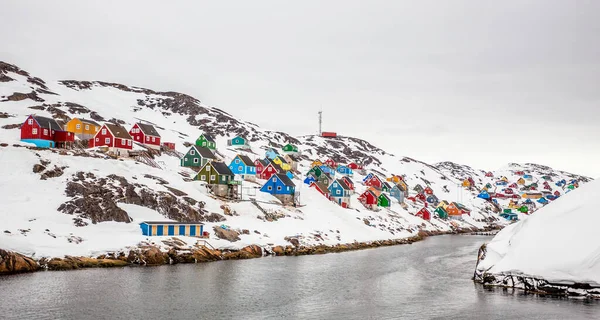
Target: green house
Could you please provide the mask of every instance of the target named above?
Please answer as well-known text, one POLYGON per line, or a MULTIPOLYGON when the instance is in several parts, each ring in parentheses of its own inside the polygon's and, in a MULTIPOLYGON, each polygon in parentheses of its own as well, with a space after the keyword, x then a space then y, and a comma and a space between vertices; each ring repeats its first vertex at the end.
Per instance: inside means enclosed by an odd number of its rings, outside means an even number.
POLYGON ((210 149, 196 146, 192 146, 185 155, 181 158, 180 163, 182 167, 202 167, 211 161, 216 159, 216 157, 210 149))
POLYGON ((510 209, 503 209, 503 213, 507 213, 508 214, 512 213, 512 210, 510 209))
POLYGON ((526 213, 528 212, 528 207, 526 206, 521 206, 518 210, 519 212, 526 213))
POLYGON ((576 187, 572 184, 567 187, 567 188, 571 190, 574 190, 575 188, 576 187))
POLYGON ((290 153, 298 153, 298 147, 290 143, 282 147, 283 152, 290 153))
POLYGON ((240 136, 237 136, 232 139, 228 140, 228 146, 241 147, 248 147, 249 145, 247 139, 244 138, 240 136))
POLYGON ((201 168, 197 175, 196 174, 195 180, 203 181, 210 185, 216 184, 219 185, 226 185, 234 180, 234 174, 225 163, 211 161, 201 168))
POLYGON ((317 177, 318 181, 323 184, 327 186, 328 186, 333 182, 333 178, 328 174, 327 173, 323 173, 317 177))
POLYGON ((319 178, 323 173, 322 169, 318 166, 315 166, 308 171, 307 176, 310 174, 312 174, 317 178, 319 178))
POLYGON ((215 141, 210 135, 206 134, 201 134, 196 141, 196 146, 203 147, 213 150, 216 150, 216 143, 215 141))
POLYGON ((390 184, 386 182, 383 182, 381 190, 384 192, 385 192, 389 193, 392 188, 390 184))
POLYGON ((439 216, 439 218, 443 219, 447 219, 448 218, 448 214, 442 206, 439 207, 435 209, 437 210, 433 211, 439 216))
POLYGON ((391 205, 391 200, 386 194, 382 193, 381 192, 378 198, 377 203, 379 207, 390 207, 391 205))

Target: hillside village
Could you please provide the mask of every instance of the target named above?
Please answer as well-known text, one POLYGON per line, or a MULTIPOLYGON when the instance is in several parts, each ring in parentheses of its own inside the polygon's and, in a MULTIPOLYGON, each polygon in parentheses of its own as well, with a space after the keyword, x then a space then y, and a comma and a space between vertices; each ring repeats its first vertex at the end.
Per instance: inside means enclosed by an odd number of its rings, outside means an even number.
POLYGON ((451 163, 431 165, 406 157, 396 157, 365 141, 328 132, 295 138, 281 132, 262 130, 253 124, 244 122, 217 108, 204 106, 194 98, 178 93, 164 92, 104 82, 68 81, 46 82, 13 65, 0 62, 0 180, 9 197, 2 204, 0 238, 3 248, 34 256, 93 255, 151 243, 161 246, 163 239, 174 236, 191 246, 201 239, 218 248, 240 248, 254 243, 262 246, 334 244, 404 238, 424 232, 476 231, 505 225, 526 217, 592 179, 541 166, 512 164, 498 171, 483 171, 451 163))

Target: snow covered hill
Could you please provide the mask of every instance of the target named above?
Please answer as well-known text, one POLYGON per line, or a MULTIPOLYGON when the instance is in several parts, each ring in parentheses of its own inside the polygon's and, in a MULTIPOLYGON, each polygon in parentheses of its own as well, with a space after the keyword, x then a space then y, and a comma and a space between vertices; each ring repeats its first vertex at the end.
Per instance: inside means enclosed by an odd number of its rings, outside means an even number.
MULTIPOLYGON (((517 280, 518 276, 547 281, 555 285, 572 285, 576 283, 592 285, 600 288, 600 234, 598 230, 600 219, 596 209, 597 203, 596 197, 600 192, 600 181, 594 181, 582 187, 577 191, 564 196, 557 200, 553 204, 542 209, 524 221, 506 227, 486 246, 487 252, 484 259, 478 265, 478 272, 495 276, 493 283, 501 284, 505 280, 512 277, 518 287, 524 287, 523 280, 517 280)), ((600 295, 600 289, 596 288, 596 293, 600 295)), ((508 286, 513 284, 508 280, 508 286)), ((582 284, 579 288, 586 288, 582 284)))
MULTIPOLYGON (((240 248, 249 244, 270 245, 286 245, 292 238, 305 245, 343 243, 402 238, 416 235, 420 230, 435 231, 450 231, 459 228, 483 228, 492 224, 508 224, 496 214, 497 208, 488 201, 477 197, 479 187, 466 188, 461 185, 464 178, 472 177, 480 183, 496 179, 484 176, 486 172, 451 163, 432 165, 410 158, 391 154, 366 141, 351 137, 325 138, 313 135, 293 137, 283 132, 265 130, 218 108, 204 105, 197 99, 181 93, 159 91, 99 81, 43 80, 11 64, 0 62, 0 184, 3 196, 0 206, 0 248, 36 256, 91 255, 133 247, 144 241, 155 241, 141 235, 138 222, 153 220, 203 221, 208 232, 222 224, 240 232, 240 241, 231 242, 211 236, 210 243, 218 247, 240 248), (279 148, 288 143, 297 144, 302 153, 299 168, 301 174, 293 180, 300 192, 301 207, 282 206, 277 199, 256 189, 265 181, 255 183, 243 181, 243 201, 225 201, 210 194, 201 182, 190 180, 195 171, 180 167, 178 157, 164 153, 155 159, 160 169, 131 159, 113 159, 93 149, 81 150, 38 149, 20 141, 20 125, 32 113, 64 120, 79 117, 122 124, 128 129, 139 120, 153 124, 164 141, 175 143, 178 152, 184 153, 202 132, 215 136, 219 155, 227 164, 240 152, 253 160, 264 157, 265 147, 270 146, 279 148), (352 197, 350 209, 344 209, 301 182, 313 159, 328 159, 343 163, 356 162, 364 165, 366 173, 372 172, 382 178, 401 174, 411 189, 416 185, 429 186, 440 200, 460 202, 472 210, 471 215, 464 215, 462 220, 447 221, 435 217, 429 222, 414 215, 424 206, 419 202, 407 201, 402 205, 395 201, 390 208, 377 211, 367 210, 358 200, 358 195, 367 188, 361 184, 364 174, 355 174, 353 178, 357 186, 357 194, 352 197), (250 141, 251 150, 240 151, 227 146, 227 140, 237 135, 244 136, 250 141)), ((537 166, 536 173, 567 179, 574 178, 583 183, 590 179, 537 166)), ((290 114, 277 113, 273 115, 284 132, 286 121, 294 121, 290 114)), ((514 169, 510 166, 493 176, 512 175, 514 169)), ((182 237, 191 245, 198 239, 182 237)))

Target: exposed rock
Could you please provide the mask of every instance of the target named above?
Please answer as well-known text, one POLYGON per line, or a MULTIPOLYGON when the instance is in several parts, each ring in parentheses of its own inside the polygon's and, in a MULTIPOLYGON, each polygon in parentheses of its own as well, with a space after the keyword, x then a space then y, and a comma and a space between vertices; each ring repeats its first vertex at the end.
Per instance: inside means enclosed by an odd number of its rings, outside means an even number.
POLYGON ((66 167, 59 167, 55 166, 55 168, 51 170, 46 170, 40 177, 41 180, 46 180, 49 178, 53 178, 61 176, 64 174, 64 168, 66 167))
POLYGON ((241 259, 246 259, 259 258, 263 256, 263 252, 262 248, 256 245, 253 245, 245 247, 238 251, 230 252, 224 254, 223 257, 224 260, 241 259))
POLYGON ((10 124, 2 126, 2 129, 16 129, 21 127, 21 126, 20 122, 19 124, 10 124))
POLYGON ((231 242, 234 242, 240 240, 238 232, 234 230, 230 229, 224 229, 218 226, 213 226, 213 230, 216 236, 221 239, 225 239, 231 242))
POLYGON ((30 258, 17 253, 0 249, 0 275, 4 274, 8 274, 37 271, 39 268, 39 264, 30 258))
POLYGON ((129 264, 125 261, 117 259, 113 259, 101 258, 103 259, 84 257, 77 257, 67 256, 64 258, 53 258, 48 261, 44 263, 48 270, 56 271, 67 270, 71 270, 83 268, 110 267, 123 267, 129 264))
POLYGON ((46 167, 40 164, 35 164, 33 167, 33 171, 34 173, 38 173, 43 171, 47 168, 46 167))

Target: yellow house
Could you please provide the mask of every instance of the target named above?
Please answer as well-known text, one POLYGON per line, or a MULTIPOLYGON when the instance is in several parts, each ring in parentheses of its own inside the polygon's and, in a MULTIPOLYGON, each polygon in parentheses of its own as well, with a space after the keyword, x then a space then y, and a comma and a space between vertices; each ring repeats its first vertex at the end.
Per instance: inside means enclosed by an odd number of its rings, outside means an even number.
POLYGON ((442 200, 438 205, 437 207, 442 207, 443 209, 447 209, 445 208, 449 205, 448 201, 444 200, 442 200))
POLYGON ((311 168, 316 167, 314 166, 319 166, 319 167, 323 165, 323 163, 318 159, 316 160, 314 160, 311 164, 311 168))
POLYGON ((408 191, 408 186, 404 180, 400 180, 397 184, 399 188, 403 191, 408 191))
POLYGON ((100 129, 101 125, 96 122, 92 120, 80 118, 74 118, 67 122, 66 127, 67 131, 74 132, 76 137, 82 140, 87 140, 93 138, 100 129))
POLYGON ((508 178, 505 176, 504 176, 499 180, 503 181, 508 182, 508 178))
POLYGON ((279 165, 284 171, 288 171, 292 168, 290 164, 282 157, 280 156, 278 156, 273 159, 273 162, 279 165))
POLYGON ((521 206, 519 205, 518 204, 518 203, 512 200, 510 200, 508 207, 511 209, 517 209, 521 206))
POLYGON ((520 178, 517 182, 517 184, 522 185, 524 185, 526 181, 522 178, 520 178))
POLYGON ((467 179, 466 179, 462 182, 462 186, 465 187, 470 187, 471 185, 470 181, 467 179))
POLYGON ((543 197, 543 194, 539 193, 525 193, 521 196, 524 198, 533 199, 539 199, 543 197))
POLYGON ((390 177, 386 178, 386 181, 395 183, 396 184, 397 184, 404 179, 401 176, 393 175, 390 177))

